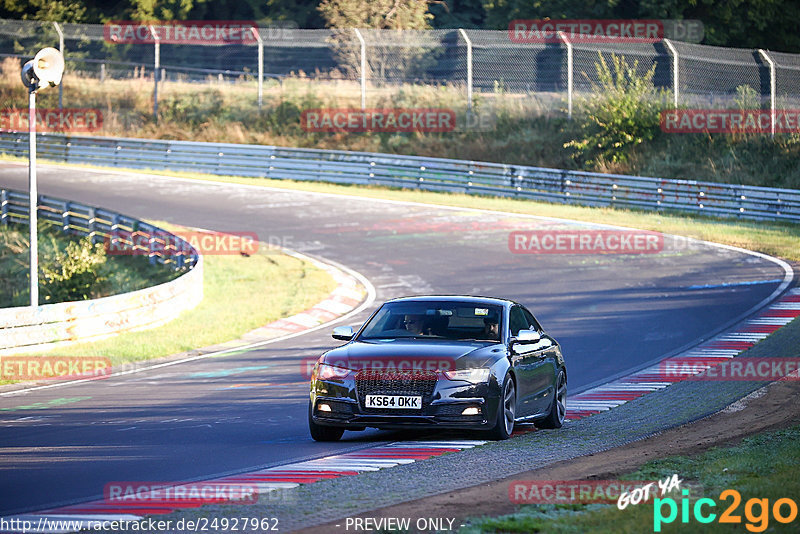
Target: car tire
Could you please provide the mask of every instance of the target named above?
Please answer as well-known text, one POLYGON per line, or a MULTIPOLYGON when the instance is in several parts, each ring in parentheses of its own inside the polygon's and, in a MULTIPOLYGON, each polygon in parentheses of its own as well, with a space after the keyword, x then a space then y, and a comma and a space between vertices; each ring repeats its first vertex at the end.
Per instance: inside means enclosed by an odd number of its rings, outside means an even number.
POLYGON ((557 376, 556 383, 556 388, 549 414, 536 425, 541 428, 554 429, 562 427, 565 419, 566 411, 566 396, 567 392, 566 375, 563 369, 560 369, 557 376))
POLYGON ((312 406, 309 402, 308 420, 311 437, 316 441, 325 442, 338 441, 342 436, 344 432, 344 428, 338 427, 319 425, 313 421, 312 406))
POLYGON ((505 440, 509 438, 513 432, 515 415, 516 415, 516 394, 514 381, 509 374, 506 374, 501 391, 495 425, 489 432, 491 438, 497 440, 505 440))

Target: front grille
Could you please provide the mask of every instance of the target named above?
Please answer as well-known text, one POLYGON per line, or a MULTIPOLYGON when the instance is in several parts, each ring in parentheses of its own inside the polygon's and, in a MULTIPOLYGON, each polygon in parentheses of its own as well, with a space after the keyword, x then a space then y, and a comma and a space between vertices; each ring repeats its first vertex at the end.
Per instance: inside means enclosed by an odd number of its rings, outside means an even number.
MULTIPOLYGON (((436 372, 425 370, 390 371, 371 370, 361 370, 356 375, 356 391, 360 404, 363 408, 366 402, 366 394, 422 396, 423 407, 431 402, 437 381, 436 372)), ((378 415, 405 415, 414 414, 419 415, 422 411, 411 409, 386 409, 364 408, 363 413, 378 415)))

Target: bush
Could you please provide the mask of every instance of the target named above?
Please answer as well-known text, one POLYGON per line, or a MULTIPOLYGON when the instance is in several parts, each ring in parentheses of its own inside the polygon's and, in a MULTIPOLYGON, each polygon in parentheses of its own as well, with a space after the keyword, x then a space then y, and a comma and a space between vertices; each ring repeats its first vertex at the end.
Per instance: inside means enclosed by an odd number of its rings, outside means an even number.
MULTIPOLYGON (((39 226, 39 279, 40 301, 43 304, 91 299, 104 294, 108 289, 107 276, 102 272, 107 258, 102 243, 93 244, 88 236, 78 239, 70 238, 43 222, 39 226)), ((29 239, 27 232, 17 227, 0 227, 0 269, 3 273, 0 283, 0 307, 29 305, 29 239)))
POLYGON ((638 61, 628 64, 623 56, 612 55, 610 66, 602 55, 598 52, 599 60, 595 65, 600 85, 593 82, 592 96, 578 100, 578 130, 572 141, 565 143, 563 147, 572 149, 572 157, 582 166, 597 167, 607 162, 624 163, 629 159, 631 149, 647 141, 654 140, 660 129, 660 112, 670 107, 670 92, 655 88, 652 81, 655 70, 655 64, 643 76, 637 73, 638 61))

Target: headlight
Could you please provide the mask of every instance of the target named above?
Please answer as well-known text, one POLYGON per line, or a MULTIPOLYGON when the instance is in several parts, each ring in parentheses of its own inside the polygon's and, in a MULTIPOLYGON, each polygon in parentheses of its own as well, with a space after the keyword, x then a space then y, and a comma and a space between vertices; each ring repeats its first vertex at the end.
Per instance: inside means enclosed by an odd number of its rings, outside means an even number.
POLYGON ((474 369, 444 371, 444 374, 447 379, 454 381, 459 380, 474 383, 479 383, 488 381, 490 369, 486 368, 478 368, 474 369))
POLYGON ((322 363, 318 363, 315 368, 312 377, 320 380, 343 379, 349 375, 350 371, 349 369, 322 363))

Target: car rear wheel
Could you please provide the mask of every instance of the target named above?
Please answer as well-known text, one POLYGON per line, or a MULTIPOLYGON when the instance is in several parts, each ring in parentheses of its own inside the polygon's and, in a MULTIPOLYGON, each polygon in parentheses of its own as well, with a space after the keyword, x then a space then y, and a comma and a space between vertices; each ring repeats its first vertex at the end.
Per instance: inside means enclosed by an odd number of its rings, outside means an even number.
POLYGON ((566 376, 563 370, 559 370, 556 382, 556 391, 550 411, 545 419, 541 420, 537 426, 541 428, 553 428, 551 429, 561 428, 564 422, 566 413, 566 397, 567 393, 566 376))
POLYGON ((513 432, 516 409, 516 396, 514 382, 510 375, 506 374, 504 381, 500 401, 497 411, 496 423, 490 432, 490 436, 494 439, 499 440, 504 440, 509 438, 513 432))
POLYGON ((313 421, 312 405, 309 403, 308 419, 310 434, 315 441, 327 442, 332 441, 338 441, 342 436, 345 428, 320 425, 313 421))

